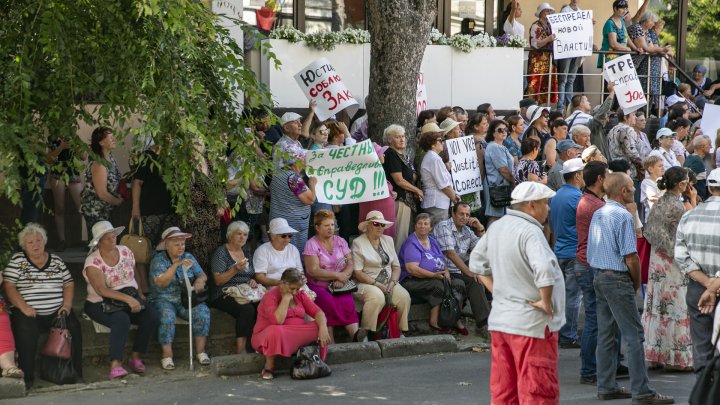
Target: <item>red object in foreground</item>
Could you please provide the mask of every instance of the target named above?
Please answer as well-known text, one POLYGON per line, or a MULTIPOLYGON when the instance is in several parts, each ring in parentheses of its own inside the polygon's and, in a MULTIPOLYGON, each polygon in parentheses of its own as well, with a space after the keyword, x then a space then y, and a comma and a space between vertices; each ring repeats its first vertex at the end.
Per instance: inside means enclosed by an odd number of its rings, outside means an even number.
POLYGON ((276 19, 276 12, 269 8, 265 7, 261 7, 260 9, 256 10, 256 14, 257 26, 261 29, 266 31, 270 31, 276 19))

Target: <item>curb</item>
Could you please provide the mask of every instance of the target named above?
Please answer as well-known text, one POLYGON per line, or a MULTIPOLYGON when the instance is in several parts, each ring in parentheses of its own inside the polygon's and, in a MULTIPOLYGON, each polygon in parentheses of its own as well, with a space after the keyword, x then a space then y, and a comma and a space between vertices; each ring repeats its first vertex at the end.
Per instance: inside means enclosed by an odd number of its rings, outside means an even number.
MULTIPOLYGON (((327 360, 329 365, 349 363, 387 358, 411 356, 415 355, 445 352, 458 352, 457 341, 450 335, 435 335, 382 340, 371 342, 334 344, 329 348, 327 360)), ((212 370, 217 376, 233 376, 260 373, 264 364, 264 356, 256 353, 252 354, 239 354, 213 357, 212 370)), ((292 361, 288 358, 278 358, 276 369, 290 368, 292 361)))
POLYGON ((25 397, 26 393, 25 385, 23 379, 7 378, 0 378, 0 400, 5 399, 20 398, 25 397))

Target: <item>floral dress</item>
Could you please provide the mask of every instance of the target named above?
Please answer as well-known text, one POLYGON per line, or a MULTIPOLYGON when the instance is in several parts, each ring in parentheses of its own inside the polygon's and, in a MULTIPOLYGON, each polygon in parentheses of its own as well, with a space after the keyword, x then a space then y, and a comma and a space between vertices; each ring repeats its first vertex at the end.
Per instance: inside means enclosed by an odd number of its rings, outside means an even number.
MULTIPOLYGON (((98 162, 93 162, 85 169, 85 185, 81 194, 81 198, 80 213, 84 215, 89 229, 97 222, 104 220, 109 221, 113 207, 110 203, 104 201, 99 198, 93 184, 91 168, 93 164, 102 164, 98 162)), ((112 155, 108 159, 110 165, 107 169, 107 191, 115 197, 119 197, 118 188, 121 178, 121 174, 116 161, 112 155)))
POLYGON ((537 45, 540 41, 552 35, 551 26, 543 24, 538 20, 530 26, 530 43, 531 47, 538 50, 529 52, 528 67, 528 78, 527 97, 536 100, 538 104, 547 104, 548 82, 551 81, 550 88, 551 95, 549 103, 556 104, 558 96, 558 86, 557 69, 551 64, 552 46, 552 42, 541 48, 537 45))
MULTIPOLYGON (((634 55, 633 59, 643 91, 652 96, 660 95, 661 63, 661 57, 651 57, 647 55, 634 55), (648 92, 647 75, 650 74, 650 87, 648 92), (648 59, 650 62, 650 71, 648 74, 648 59)), ((645 37, 647 45, 660 45, 653 30, 644 31, 639 24, 632 24, 628 29, 628 34, 631 40, 635 40, 636 38, 645 37)))
POLYGON ((681 368, 693 367, 692 344, 690 336, 688 311, 685 299, 688 280, 673 261, 674 241, 678 223, 684 212, 684 207, 677 195, 667 192, 655 204, 649 214, 644 234, 652 246, 650 259, 648 283, 644 303, 644 311, 641 319, 645 336, 645 356, 648 361, 681 368))
POLYGON ((514 173, 515 186, 525 181, 529 181, 528 177, 531 173, 541 177, 542 173, 540 169, 539 164, 536 160, 526 159, 521 159, 518 164, 514 173))

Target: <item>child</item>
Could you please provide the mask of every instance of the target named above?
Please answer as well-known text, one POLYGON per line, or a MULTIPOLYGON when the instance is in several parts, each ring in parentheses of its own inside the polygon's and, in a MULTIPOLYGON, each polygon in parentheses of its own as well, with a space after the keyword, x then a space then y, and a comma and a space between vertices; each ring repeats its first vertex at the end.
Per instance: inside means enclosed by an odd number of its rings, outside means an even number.
POLYGON ((663 162, 661 157, 656 155, 650 155, 644 160, 643 165, 647 173, 647 174, 641 184, 641 188, 640 201, 644 210, 643 216, 644 222, 647 220, 650 210, 655 202, 660 198, 664 192, 657 187, 657 179, 663 175, 665 170, 663 162))

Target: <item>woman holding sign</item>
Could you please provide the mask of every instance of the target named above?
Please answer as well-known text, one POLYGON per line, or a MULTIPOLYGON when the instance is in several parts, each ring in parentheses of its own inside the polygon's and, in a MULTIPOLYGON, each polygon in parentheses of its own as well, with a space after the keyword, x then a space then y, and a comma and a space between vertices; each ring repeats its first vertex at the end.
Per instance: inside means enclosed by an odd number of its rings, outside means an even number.
POLYGON ((555 12, 554 8, 547 3, 541 3, 538 7, 535 16, 539 18, 530 26, 530 44, 532 48, 537 50, 529 52, 528 67, 528 81, 527 94, 528 98, 534 99, 540 104, 544 104, 548 102, 548 93, 551 93, 549 103, 557 104, 558 92, 558 79, 556 74, 557 70, 553 65, 551 60, 552 50, 552 44, 555 39, 555 35, 551 32, 551 27, 546 16, 555 12))

